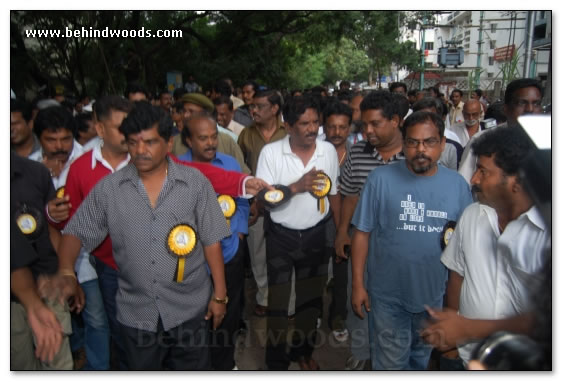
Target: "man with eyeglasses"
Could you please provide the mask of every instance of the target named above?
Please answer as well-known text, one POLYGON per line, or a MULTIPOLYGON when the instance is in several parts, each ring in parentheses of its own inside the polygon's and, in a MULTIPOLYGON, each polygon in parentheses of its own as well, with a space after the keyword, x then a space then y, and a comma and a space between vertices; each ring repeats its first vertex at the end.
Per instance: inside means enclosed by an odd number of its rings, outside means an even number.
POLYGON ((444 122, 435 113, 420 111, 412 114, 405 120, 402 130, 404 160, 382 166, 371 172, 363 188, 352 222, 355 228, 352 240, 352 308, 363 319, 363 305, 368 313, 372 370, 423 370, 427 368, 432 347, 422 341, 419 332, 429 317, 424 307, 436 305, 441 307, 447 278, 447 268, 440 262, 442 233, 448 235, 465 208, 472 200, 468 184, 454 171, 437 164, 445 145, 444 122), (364 270, 367 258, 368 285, 364 286, 364 270))
MULTIPOLYGON (((523 78, 512 81, 506 88, 504 104, 504 111, 507 120, 505 124, 501 124, 496 127, 511 127, 518 125, 517 119, 519 116, 533 114, 542 114, 542 107, 541 107, 543 92, 540 82, 537 80, 529 78, 523 78)), ((469 184, 476 169, 477 158, 474 154, 471 148, 474 141, 488 130, 484 130, 475 134, 465 147, 460 163, 458 171, 469 184)))
POLYGON ((464 148, 472 137, 481 130, 480 122, 481 106, 480 102, 474 99, 470 99, 463 105, 462 114, 464 118, 464 121, 454 124, 450 129, 458 136, 460 144, 461 144, 464 148))

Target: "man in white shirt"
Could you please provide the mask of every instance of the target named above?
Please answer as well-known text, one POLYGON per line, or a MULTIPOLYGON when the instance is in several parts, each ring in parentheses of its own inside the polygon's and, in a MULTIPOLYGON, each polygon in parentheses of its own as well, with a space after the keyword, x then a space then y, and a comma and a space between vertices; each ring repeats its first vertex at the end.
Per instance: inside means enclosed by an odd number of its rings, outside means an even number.
POLYGON ((471 138, 477 133, 481 130, 480 121, 481 105, 479 101, 471 99, 464 103, 462 113, 464 120, 453 125, 451 129, 456 135, 459 139, 462 146, 465 147, 471 138))
POLYGON ((462 101, 463 93, 462 91, 456 88, 457 89, 452 90, 450 97, 450 101, 448 117, 449 126, 453 126, 455 124, 459 122, 463 122, 464 118, 462 113, 464 102, 462 101))
POLYGON ((339 217, 340 201, 337 193, 339 169, 336 151, 330 142, 317 140, 320 113, 318 104, 310 97, 295 97, 284 106, 284 123, 288 136, 263 147, 259 157, 256 175, 271 184, 287 185, 291 192, 291 200, 271 210, 269 219, 265 222, 268 283, 268 317, 267 322, 268 338, 265 363, 270 370, 287 370, 291 361, 297 361, 302 370, 318 370, 318 364, 312 358, 316 337, 316 322, 321 313, 323 290, 326 280, 330 252, 326 250, 326 226, 329 219, 339 217), (288 324, 287 315, 293 269, 295 273, 295 330, 288 355, 286 348, 288 324), (332 180, 329 190, 325 182, 317 179, 321 171, 332 180), (313 193, 325 187, 326 195, 314 197, 313 193))
POLYGON ((537 209, 523 187, 517 172, 532 147, 527 137, 518 129, 500 129, 493 130, 477 139, 472 148, 478 159, 477 168, 471 180, 479 201, 466 208, 440 260, 450 269, 446 295, 446 304, 449 309, 442 312, 429 311, 435 322, 423 331, 422 337, 442 351, 457 346, 465 367, 478 340, 500 330, 529 334, 533 324, 531 296, 539 287, 542 279, 540 272, 546 263, 548 255, 545 250, 550 247, 550 234, 537 209))

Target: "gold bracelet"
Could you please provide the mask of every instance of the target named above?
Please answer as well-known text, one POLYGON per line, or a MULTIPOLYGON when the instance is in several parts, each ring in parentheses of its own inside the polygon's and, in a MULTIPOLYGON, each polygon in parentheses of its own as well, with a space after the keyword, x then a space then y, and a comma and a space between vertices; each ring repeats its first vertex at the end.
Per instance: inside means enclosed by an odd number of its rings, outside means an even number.
POLYGON ((59 270, 58 274, 59 273, 62 276, 70 276, 77 280, 77 278, 75 272, 70 270, 59 270))
POLYGON ((212 297, 212 301, 217 303, 226 305, 227 304, 229 300, 228 296, 224 296, 226 297, 224 299, 220 299, 214 296, 212 297))

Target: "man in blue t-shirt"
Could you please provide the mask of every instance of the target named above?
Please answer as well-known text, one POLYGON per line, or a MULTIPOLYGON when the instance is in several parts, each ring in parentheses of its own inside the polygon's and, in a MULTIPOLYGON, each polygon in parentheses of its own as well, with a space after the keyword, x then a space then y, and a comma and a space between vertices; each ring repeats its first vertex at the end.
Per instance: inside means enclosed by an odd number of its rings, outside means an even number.
POLYGON ((447 270, 440 261, 442 233, 445 226, 452 226, 472 200, 468 185, 460 175, 455 172, 437 164, 445 145, 444 124, 440 117, 432 113, 420 111, 414 113, 405 120, 402 130, 405 160, 381 167, 371 172, 363 189, 352 220, 355 229, 352 241, 352 305, 355 312, 363 319, 362 304, 368 312, 372 370, 426 370, 432 347, 423 342, 419 334, 428 315, 424 305, 441 306, 447 278, 447 270), (364 286, 363 275, 367 258, 368 274, 367 291, 364 286))
MULTIPOLYGON (((229 206, 229 200, 233 201, 229 196, 226 200, 221 199, 221 206, 228 217, 234 208, 234 214, 228 219, 232 235, 221 240, 221 245, 225 266, 225 276, 229 298, 227 306, 227 311, 222 323, 212 334, 210 351, 211 365, 213 370, 229 370, 236 369, 234 357, 236 333, 241 316, 242 299, 244 286, 244 260, 241 242, 248 233, 249 202, 242 198, 234 199, 236 206, 229 206)), ((189 119, 183 131, 184 144, 190 148, 187 152, 178 158, 185 161, 203 162, 211 164, 226 170, 241 171, 240 166, 235 158, 217 151, 218 139, 218 132, 216 122, 208 115, 204 113, 189 119)))

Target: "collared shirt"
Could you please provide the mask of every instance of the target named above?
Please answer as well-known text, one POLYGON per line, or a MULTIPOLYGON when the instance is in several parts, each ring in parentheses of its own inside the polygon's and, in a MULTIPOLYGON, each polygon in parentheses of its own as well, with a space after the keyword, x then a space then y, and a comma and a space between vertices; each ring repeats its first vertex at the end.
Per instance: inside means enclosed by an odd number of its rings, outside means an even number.
POLYGON ((352 146, 344 163, 344 167, 341 174, 341 182, 340 191, 342 195, 346 196, 359 195, 360 192, 369 174, 374 168, 404 159, 404 155, 401 151, 389 158, 389 160, 385 161, 375 147, 374 147, 367 141, 360 141, 352 146))
POLYGON ((257 165, 261 150, 268 143, 272 143, 278 141, 286 136, 286 132, 281 123, 267 143, 259 129, 255 124, 253 124, 245 129, 239 134, 238 142, 243 154, 245 162, 249 167, 252 175, 255 175, 257 170, 257 165))
MULTIPOLYGON (((258 162, 256 175, 270 184, 280 184, 288 186, 297 181, 314 167, 318 170, 322 170, 330 177, 332 184, 329 195, 337 195, 339 169, 336 151, 331 143, 324 141, 316 141, 315 151, 305 167, 298 156, 292 152, 289 140, 291 136, 287 136, 281 140, 267 145, 262 149, 258 162)), ((328 198, 324 198, 325 207, 324 212, 318 210, 318 201, 309 192, 294 194, 288 202, 270 211, 271 220, 289 229, 301 230, 313 227, 329 214, 329 205, 328 198)))
MULTIPOLYGON (((101 151, 101 141, 98 141, 98 145, 94 146, 94 148, 77 159, 70 167, 65 188, 65 192, 69 197, 70 204, 69 219, 73 216, 84 200, 97 183, 106 176, 125 167, 129 163, 130 157, 128 153, 125 160, 119 164, 115 170, 112 167, 103 157, 101 151)), ((107 238, 96 248, 90 253, 98 259, 114 269, 118 268, 113 259, 111 241, 109 237, 105 237, 107 238)), ((80 267, 85 260, 89 263, 88 256, 88 252, 83 249, 75 267, 80 267)))
POLYGON ((234 120, 244 126, 247 127, 253 124, 253 119, 250 113, 248 105, 244 105, 235 109, 233 117, 234 120))
MULTIPOLYGON (((451 131, 459 138, 459 142, 463 148, 464 147, 465 147, 470 140, 471 138, 469 135, 465 122, 455 123, 451 128, 451 131)), ((474 135, 482 131, 481 125, 479 123, 478 126, 479 126, 477 131, 474 135)))
POLYGON ((228 123, 227 129, 231 131, 237 136, 237 141, 238 139, 238 137, 243 129, 246 127, 244 126, 233 119, 232 118, 229 124, 228 123))
MULTIPOLYGON (((550 247, 550 236, 537 208, 533 207, 508 224, 503 232, 499 230, 497 213, 493 208, 479 203, 473 203, 464 212, 441 258, 443 264, 463 277, 459 303, 459 313, 467 318, 480 319, 503 319, 526 312, 532 307, 531 297, 541 282, 541 271, 547 260, 547 255, 544 251, 550 247)), ((477 342, 470 342, 460 347, 459 352, 463 360, 467 363, 477 342)))
POLYGON ((27 156, 28 159, 35 160, 34 158, 39 154, 37 154, 41 149, 41 145, 38 138, 37 137, 34 133, 32 133, 32 137, 33 143, 32 148, 30 152, 27 156))
POLYGON ((27 237, 38 256, 38 260, 28 264, 25 262, 13 264, 19 266, 28 265, 35 279, 41 274, 52 274, 56 272, 58 267, 58 258, 50 240, 45 212, 45 206, 49 200, 55 197, 55 190, 48 169, 40 163, 19 156, 11 151, 10 158, 10 215, 14 220, 18 211, 23 212, 22 209, 32 209, 36 216, 39 220, 36 225, 38 232, 33 238, 27 237))
POLYGON ((450 126, 452 126, 456 123, 465 121, 462 112, 464 104, 465 103, 461 100, 457 106, 450 105, 449 112, 447 117, 449 121, 450 126))
POLYGON ((168 174, 153 209, 146 191, 135 166, 131 163, 120 171, 105 177, 92 190, 65 228, 63 233, 77 236, 88 252, 97 247, 108 234, 112 239, 114 259, 119 268, 118 281, 119 288, 116 297, 117 319, 126 326, 156 332, 159 316, 166 331, 190 319, 204 315, 211 296, 211 282, 207 272, 203 248, 218 242, 230 233, 214 192, 209 182, 201 173, 167 158, 168 174), (197 242, 193 250, 185 259, 183 281, 179 283, 174 280, 179 258, 168 251, 168 237, 171 229, 180 224, 189 224, 197 233, 197 242))
MULTIPOLYGON (((82 146, 75 140, 73 142, 73 148, 61 172, 57 177, 53 176, 52 180, 56 190, 57 189, 65 185, 68 173, 70 166, 74 160, 78 158, 83 152, 82 146)), ((38 162, 42 162, 43 158, 43 152, 41 148, 40 150, 33 155, 29 157, 29 158, 38 162)))
MULTIPOLYGON (((248 234, 249 203, 245 198, 234 198, 237 205, 236 213, 230 218, 230 225, 231 235, 221 240, 221 245, 225 265, 236 255, 239 245, 238 233, 248 234)), ((218 167, 228 170, 236 171, 240 172, 240 167, 234 158, 225 154, 218 152, 217 151, 215 156, 210 163, 218 167)), ((191 148, 187 153, 179 157, 178 159, 190 162, 193 162, 193 156, 191 148)))

